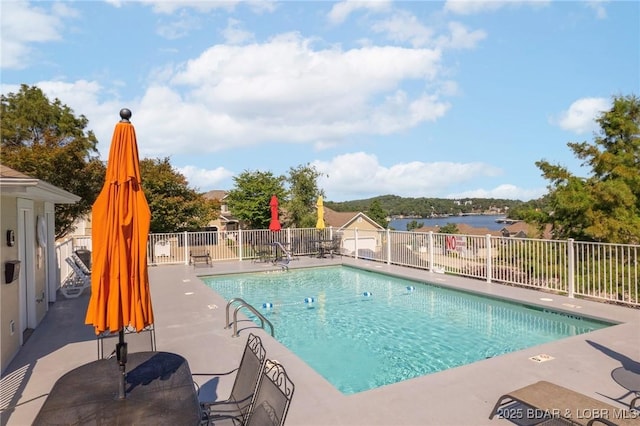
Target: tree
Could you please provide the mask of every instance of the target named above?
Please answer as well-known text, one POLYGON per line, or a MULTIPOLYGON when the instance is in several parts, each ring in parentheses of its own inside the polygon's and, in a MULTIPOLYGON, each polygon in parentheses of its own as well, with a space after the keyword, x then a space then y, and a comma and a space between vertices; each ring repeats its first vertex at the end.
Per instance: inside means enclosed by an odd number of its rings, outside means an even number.
POLYGON ((549 207, 538 220, 539 224, 552 223, 554 237, 560 238, 574 238, 579 240, 618 243, 638 243, 640 238, 640 100, 637 96, 614 97, 612 109, 602 113, 597 121, 601 129, 591 144, 584 142, 567 144, 576 156, 583 161, 582 165, 592 168, 590 176, 584 178, 573 175, 565 167, 553 165, 546 161, 539 161, 535 164, 542 170, 544 177, 550 181, 549 207))
POLYGON ((450 234, 458 234, 459 230, 457 224, 451 222, 439 228, 439 233, 450 234))
POLYGON ((291 226, 304 228, 315 227, 317 216, 315 206, 318 196, 324 196, 324 191, 318 189, 317 178, 323 175, 313 166, 306 164, 294 168, 290 168, 288 177, 290 201, 286 205, 286 216, 291 226))
POLYGON ((375 199, 371 204, 367 212, 366 213, 368 217, 384 228, 387 228, 388 224, 387 219, 387 213, 383 210, 379 201, 375 199))
POLYGON ((245 171, 233 178, 235 186, 227 195, 227 200, 229 208, 234 214, 239 219, 250 229, 267 229, 271 218, 269 204, 272 196, 277 195, 280 204, 287 204, 286 192, 284 185, 286 178, 283 176, 274 176, 272 172, 254 171, 245 171))
POLYGON ((167 157, 163 159, 144 159, 140 161, 140 165, 143 190, 151 211, 150 233, 158 233, 192 231, 202 230, 212 220, 216 218, 220 207, 218 200, 208 200, 195 189, 189 188, 186 178, 172 167, 167 157))
POLYGON ((92 131, 86 129, 89 120, 83 115, 76 117, 73 110, 56 99, 51 103, 40 89, 34 86, 21 85, 20 91, 1 96, 1 122, 0 133, 3 164, 30 176, 47 182, 81 197, 77 204, 60 204, 55 206, 56 223, 55 234, 56 238, 62 238, 73 230, 73 224, 76 219, 90 212, 91 207, 104 183, 105 169, 104 163, 99 160, 97 148, 97 139, 92 131))
POLYGON ((415 230, 424 226, 424 222, 419 222, 415 220, 412 220, 406 224, 406 230, 410 232, 415 230))

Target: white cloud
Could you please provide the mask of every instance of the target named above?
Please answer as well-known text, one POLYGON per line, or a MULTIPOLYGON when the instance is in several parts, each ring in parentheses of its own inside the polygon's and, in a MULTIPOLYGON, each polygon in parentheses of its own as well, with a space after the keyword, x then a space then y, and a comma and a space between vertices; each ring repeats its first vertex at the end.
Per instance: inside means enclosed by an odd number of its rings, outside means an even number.
POLYGON ((338 156, 327 162, 317 161, 313 163, 317 170, 329 176, 319 178, 319 186, 325 189, 335 200, 352 199, 356 196, 373 196, 385 194, 393 194, 410 197, 444 197, 458 184, 471 182, 479 177, 494 176, 501 174, 501 170, 494 166, 482 163, 435 162, 429 163, 416 161, 407 163, 400 163, 387 167, 380 164, 376 156, 363 152, 357 152, 338 156))
POLYGON ((183 65, 163 68, 155 73, 156 83, 152 82, 140 102, 141 109, 152 108, 155 121, 148 126, 157 129, 153 146, 147 149, 157 154, 168 152, 215 152, 238 144, 246 146, 273 140, 292 143, 334 143, 357 133, 386 134, 437 119, 445 114, 450 106, 435 93, 417 92, 411 96, 398 88, 407 81, 434 81, 439 77, 440 52, 427 49, 409 49, 397 47, 366 47, 344 51, 338 48, 314 50, 312 41, 293 33, 280 35, 265 43, 240 46, 216 45, 183 65), (175 116, 181 117, 181 125, 170 124, 175 116))
POLYGON ((607 11, 604 4, 608 3, 608 0, 591 0, 586 2, 586 6, 594 10, 598 19, 606 19, 607 17, 607 11))
POLYGON ((209 170, 193 166, 177 167, 178 172, 185 176, 191 188, 198 188, 202 191, 206 191, 208 187, 217 189, 223 187, 223 182, 233 176, 233 173, 223 167, 219 167, 213 170, 209 170))
POLYGON ((317 150, 342 144, 354 135, 384 135, 408 129, 443 116, 451 106, 436 92, 428 92, 423 89, 409 93, 401 88, 406 82, 416 82, 423 86, 437 87, 440 73, 440 53, 434 50, 371 46, 348 50, 333 48, 313 50, 313 40, 301 38, 298 34, 282 34, 265 43, 240 46, 216 45, 184 64, 163 66, 150 74, 145 92, 137 99, 128 99, 125 106, 118 92, 106 93, 106 89, 94 81, 58 82, 35 82, 51 99, 55 97, 87 117, 100 142, 99 149, 104 159, 120 107, 128 107, 133 111, 141 157, 154 157, 185 153, 205 154, 268 142, 316 145, 317 150))
POLYGON ((199 18, 183 11, 181 11, 172 16, 168 22, 160 22, 157 27, 156 31, 158 35, 169 40, 174 40, 185 37, 195 30, 201 28, 200 20, 199 18))
POLYGON ((469 15, 487 12, 493 12, 506 7, 519 7, 523 6, 536 7, 543 7, 549 4, 551 0, 530 0, 526 1, 520 0, 507 0, 503 1, 497 0, 447 0, 444 7, 444 10, 459 15, 469 15))
POLYGON ((598 126, 595 120, 600 114, 610 108, 610 100, 603 98, 584 98, 573 102, 567 111, 560 113, 558 117, 549 119, 551 123, 557 125, 564 130, 571 131, 580 134, 591 132, 596 130, 598 126))
POLYGON ((408 42, 415 47, 423 47, 432 44, 434 34, 434 30, 424 25, 417 19, 415 15, 405 11, 399 11, 389 18, 372 23, 371 29, 375 32, 380 33, 384 33, 390 40, 398 42, 408 42))
POLYGON ((241 28, 241 22, 235 19, 230 18, 227 22, 227 27, 222 31, 222 35, 223 35, 227 43, 236 45, 245 43, 254 40, 254 37, 252 33, 241 28))
POLYGON ((486 34, 483 30, 470 31, 462 24, 458 22, 451 22, 446 25, 450 33, 436 37, 436 30, 423 24, 416 16, 411 13, 404 11, 399 11, 390 17, 373 23, 371 26, 372 31, 385 35, 389 40, 396 42, 408 43, 415 47, 436 47, 442 49, 468 49, 473 48, 482 40, 486 38, 486 34))
POLYGON ((383 12, 389 9, 391 2, 388 0, 344 0, 346 1, 339 2, 334 5, 328 15, 329 22, 333 24, 341 24, 354 12, 360 10, 379 12, 383 12))
POLYGON ((449 194, 446 198, 485 198, 508 199, 526 201, 539 198, 549 191, 545 188, 524 189, 511 184, 503 184, 491 189, 478 189, 455 193, 449 194))
POLYGON ((470 49, 475 48, 478 43, 487 37, 486 32, 482 30, 469 31, 463 24, 456 22, 450 22, 448 26, 450 33, 449 35, 438 37, 438 45, 440 48, 461 49, 470 49))
POLYGON ((167 0, 137 0, 150 5, 155 13, 169 15, 173 15, 176 11, 181 10, 191 9, 198 12, 205 13, 218 9, 223 9, 229 11, 233 10, 237 5, 243 2, 243 0, 208 1, 196 0, 177 0, 173 1, 167 0))
MULTIPOLYGON (((67 18, 73 18, 78 15, 74 9, 65 4, 53 3, 50 10, 30 4, 25 1, 3 1, 0 17, 0 24, 2 28, 2 36, 0 40, 1 59, 0 66, 4 69, 23 69, 29 66, 31 57, 34 52, 33 44, 62 40, 63 20, 67 18)), ((36 3, 40 5, 49 5, 49 3, 36 3)))

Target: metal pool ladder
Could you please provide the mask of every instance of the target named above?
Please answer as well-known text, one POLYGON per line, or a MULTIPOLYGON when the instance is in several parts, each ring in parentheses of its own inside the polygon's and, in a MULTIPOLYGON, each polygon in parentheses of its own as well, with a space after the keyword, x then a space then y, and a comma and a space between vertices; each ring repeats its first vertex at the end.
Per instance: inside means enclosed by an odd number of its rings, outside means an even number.
POLYGON ((232 337, 238 337, 239 335, 237 329, 237 315, 239 310, 243 308, 247 308, 249 310, 260 319, 261 323, 261 328, 265 330, 265 322, 269 325, 272 338, 274 335, 274 329, 273 324, 251 305, 247 302, 240 298, 233 298, 227 303, 226 308, 226 316, 225 329, 230 328, 233 324, 233 332, 232 337), (229 315, 230 307, 237 302, 238 305, 234 311, 232 324, 229 321, 229 315))

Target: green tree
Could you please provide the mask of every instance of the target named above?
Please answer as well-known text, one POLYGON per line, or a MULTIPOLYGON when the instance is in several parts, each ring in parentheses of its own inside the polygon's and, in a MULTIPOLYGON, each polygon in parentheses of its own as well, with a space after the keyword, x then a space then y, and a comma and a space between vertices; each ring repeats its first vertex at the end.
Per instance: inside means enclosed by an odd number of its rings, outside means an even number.
POLYGON ((290 168, 287 180, 289 187, 289 191, 290 199, 286 205, 286 216, 290 226, 305 228, 315 227, 317 217, 315 207, 318 196, 324 196, 324 191, 318 189, 317 180, 322 174, 313 166, 308 164, 290 168))
POLYGON ((191 231, 196 231, 206 227, 209 222, 217 217, 219 209, 219 202, 215 200, 208 200, 195 189, 189 188, 186 178, 172 167, 167 157, 163 159, 144 159, 140 161, 140 165, 143 190, 147 199, 152 215, 150 229, 150 233, 161 233, 191 231))
POLYGON ((541 169, 545 178, 550 181, 549 205, 544 213, 537 218, 539 224, 552 223, 554 237, 560 238, 574 238, 579 240, 618 243, 638 243, 640 238, 640 100, 637 96, 614 97, 612 109, 603 113, 597 119, 600 129, 593 143, 568 143, 569 147, 584 166, 592 168, 590 175, 584 178, 573 175, 565 167, 553 165, 546 161, 539 161, 535 164, 541 169))
POLYGON ((459 230, 456 223, 448 223, 439 228, 439 233, 450 234, 459 234, 459 230))
POLYGON ((410 232, 416 229, 420 228, 424 226, 424 222, 419 222, 415 220, 412 220, 406 224, 406 230, 410 232))
POLYGON ((373 220, 382 227, 387 228, 388 224, 387 219, 387 213, 383 210, 381 205, 378 200, 374 200, 371 204, 367 212, 366 213, 369 218, 373 220))
POLYGON ((241 222, 250 229, 267 229, 271 218, 269 204, 272 196, 277 195, 280 204, 286 205, 287 201, 284 185, 286 178, 283 176, 274 176, 272 172, 254 171, 244 171, 239 175, 234 177, 235 187, 229 191, 227 197, 228 207, 241 222))
POLYGON ((89 120, 83 115, 75 116, 73 110, 56 98, 52 103, 38 87, 22 85, 19 92, 1 96, 1 125, 0 129, 2 156, 2 164, 68 191, 82 198, 78 203, 66 205, 60 204, 55 206, 56 223, 55 234, 56 238, 62 238, 73 230, 73 224, 76 219, 90 212, 92 206, 104 182, 105 170, 104 163, 98 159, 97 140, 92 131, 86 129, 89 120))

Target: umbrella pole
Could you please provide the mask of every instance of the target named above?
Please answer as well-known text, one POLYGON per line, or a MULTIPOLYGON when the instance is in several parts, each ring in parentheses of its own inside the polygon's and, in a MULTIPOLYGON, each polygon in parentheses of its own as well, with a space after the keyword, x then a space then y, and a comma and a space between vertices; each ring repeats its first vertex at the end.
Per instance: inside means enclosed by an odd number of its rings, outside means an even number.
POLYGON ((116 344, 116 350, 117 358, 120 368, 119 380, 118 399, 125 399, 125 368, 127 360, 127 344, 124 339, 124 329, 119 330, 119 343, 116 344))

